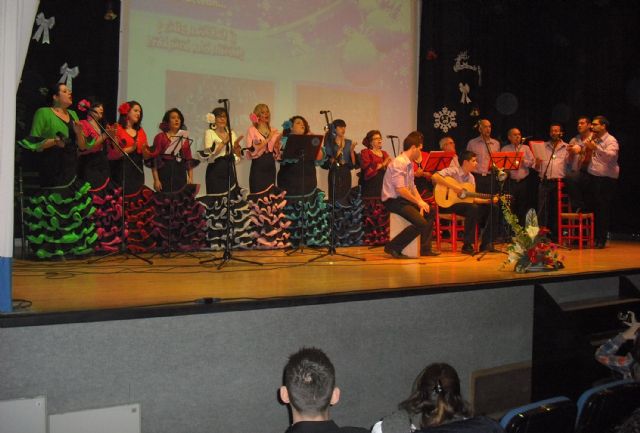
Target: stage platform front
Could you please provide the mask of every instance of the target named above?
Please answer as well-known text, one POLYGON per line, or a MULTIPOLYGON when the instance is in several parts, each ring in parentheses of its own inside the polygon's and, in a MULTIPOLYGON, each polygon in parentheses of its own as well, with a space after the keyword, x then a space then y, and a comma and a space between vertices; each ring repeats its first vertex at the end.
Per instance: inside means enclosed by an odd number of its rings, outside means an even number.
POLYGON ((13 294, 17 308, 12 317, 50 316, 64 322, 182 314, 206 305, 215 310, 236 310, 305 303, 339 302, 351 299, 369 299, 509 286, 640 272, 640 243, 618 241, 610 244, 606 249, 562 250, 566 268, 555 272, 519 274, 501 265, 507 256, 500 253, 490 253, 481 258, 445 252, 441 256, 406 260, 392 259, 380 248, 355 247, 338 248, 338 252, 364 260, 354 260, 339 254, 308 262, 326 249, 316 251, 309 248, 289 255, 282 251, 237 251, 232 257, 255 261, 261 265, 232 261, 217 270, 217 262, 200 265, 201 260, 222 255, 218 253, 175 254, 171 257, 151 256, 152 266, 134 257, 115 256, 90 264, 85 260, 54 262, 15 260, 13 268, 13 294))

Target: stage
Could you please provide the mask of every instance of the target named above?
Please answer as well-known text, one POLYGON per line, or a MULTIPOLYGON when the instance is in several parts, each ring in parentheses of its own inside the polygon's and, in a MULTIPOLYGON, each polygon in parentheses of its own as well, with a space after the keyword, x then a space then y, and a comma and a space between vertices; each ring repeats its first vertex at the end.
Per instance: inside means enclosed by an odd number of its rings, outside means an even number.
POLYGON ((103 320, 182 314, 199 311, 205 304, 209 310, 241 310, 271 306, 334 302, 470 290, 636 273, 640 270, 640 243, 618 241, 610 243, 606 249, 562 250, 566 268, 555 272, 519 274, 512 271, 512 266, 501 267, 506 255, 499 253, 489 253, 481 259, 445 251, 441 256, 406 260, 391 259, 380 247, 373 248, 363 247, 338 248, 338 252, 365 260, 354 260, 338 255, 323 257, 313 262, 308 262, 325 250, 307 249, 288 255, 282 250, 233 251, 233 257, 256 261, 262 265, 254 265, 232 260, 218 271, 217 263, 199 264, 204 259, 221 256, 220 252, 201 252, 193 254, 175 254, 171 257, 145 255, 154 262, 151 266, 134 257, 112 256, 91 264, 86 259, 55 262, 15 260, 13 268, 13 298, 17 301, 16 312, 4 318, 29 316, 30 320, 64 322, 103 320))

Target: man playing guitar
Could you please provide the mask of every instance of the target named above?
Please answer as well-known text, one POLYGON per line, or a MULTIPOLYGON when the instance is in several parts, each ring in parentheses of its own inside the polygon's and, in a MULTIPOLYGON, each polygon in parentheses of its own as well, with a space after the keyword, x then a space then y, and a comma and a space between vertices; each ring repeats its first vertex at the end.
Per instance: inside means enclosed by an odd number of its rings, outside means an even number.
POLYGON ((460 156, 462 165, 458 167, 452 165, 434 174, 432 180, 436 187, 436 202, 440 207, 440 213, 453 213, 465 217, 464 242, 461 252, 472 256, 475 252, 473 246, 475 231, 478 224, 482 224, 484 228, 482 235, 481 251, 492 250, 492 240, 490 236, 491 231, 488 226, 489 219, 493 221, 494 225, 498 222, 498 208, 495 204, 498 200, 497 195, 492 198, 487 194, 475 194, 475 179, 472 173, 476 171, 478 163, 474 151, 465 150, 460 156), (487 218, 490 210, 494 213, 491 219, 487 218), (447 200, 441 200, 442 195, 446 196, 447 200), (441 206, 450 206, 445 208, 441 206))

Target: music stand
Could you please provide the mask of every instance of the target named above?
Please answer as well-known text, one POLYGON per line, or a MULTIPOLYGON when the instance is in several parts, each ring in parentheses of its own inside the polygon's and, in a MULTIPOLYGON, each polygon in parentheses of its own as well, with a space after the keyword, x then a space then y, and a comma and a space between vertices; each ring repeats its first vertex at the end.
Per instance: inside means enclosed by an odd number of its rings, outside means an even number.
POLYGON ((282 160, 291 159, 298 160, 302 165, 301 194, 301 223, 299 229, 300 239, 298 245, 290 251, 286 252, 288 256, 299 250, 303 253, 305 244, 305 210, 304 206, 305 202, 305 172, 306 168, 305 161, 310 160, 315 161, 320 150, 324 136, 320 135, 299 135, 289 134, 287 137, 286 145, 283 151, 282 160))
POLYGON ((507 171, 518 170, 521 164, 524 153, 512 151, 513 152, 493 152, 491 155, 490 168, 492 165, 499 170, 507 171))
POLYGON ((452 160, 455 155, 455 152, 437 151, 433 151, 427 154, 427 159, 421 165, 422 170, 426 172, 431 172, 431 173, 439 171, 450 166, 452 160))

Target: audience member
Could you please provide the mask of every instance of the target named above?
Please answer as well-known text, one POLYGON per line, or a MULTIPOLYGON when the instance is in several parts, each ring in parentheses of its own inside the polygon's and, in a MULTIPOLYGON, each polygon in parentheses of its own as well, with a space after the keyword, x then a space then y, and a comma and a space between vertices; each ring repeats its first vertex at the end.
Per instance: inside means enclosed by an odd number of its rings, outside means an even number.
POLYGON ((322 350, 315 348, 303 348, 291 355, 284 369, 284 384, 280 389, 280 399, 290 407, 292 416, 292 425, 287 429, 286 433, 333 433, 344 432, 359 433, 366 432, 365 429, 353 427, 339 427, 330 419, 329 410, 330 406, 337 404, 340 397, 340 389, 335 386, 335 368, 327 356, 322 350))
POLYGON ((398 406, 399 410, 384 418, 373 426, 372 433, 405 433, 418 431, 431 432, 448 432, 452 433, 465 432, 490 433, 503 431, 498 423, 488 418, 482 417, 472 417, 468 403, 464 401, 460 391, 460 381, 456 370, 447 363, 435 363, 429 365, 419 374, 414 383, 411 395, 398 406))
POLYGON ((640 380, 640 338, 639 334, 640 326, 640 322, 637 322, 634 312, 628 312, 629 315, 628 320, 623 322, 629 327, 627 329, 606 342, 597 349, 595 355, 596 360, 622 376, 622 378, 640 380), (633 341, 632 349, 624 356, 617 354, 620 348, 626 341, 633 341))

